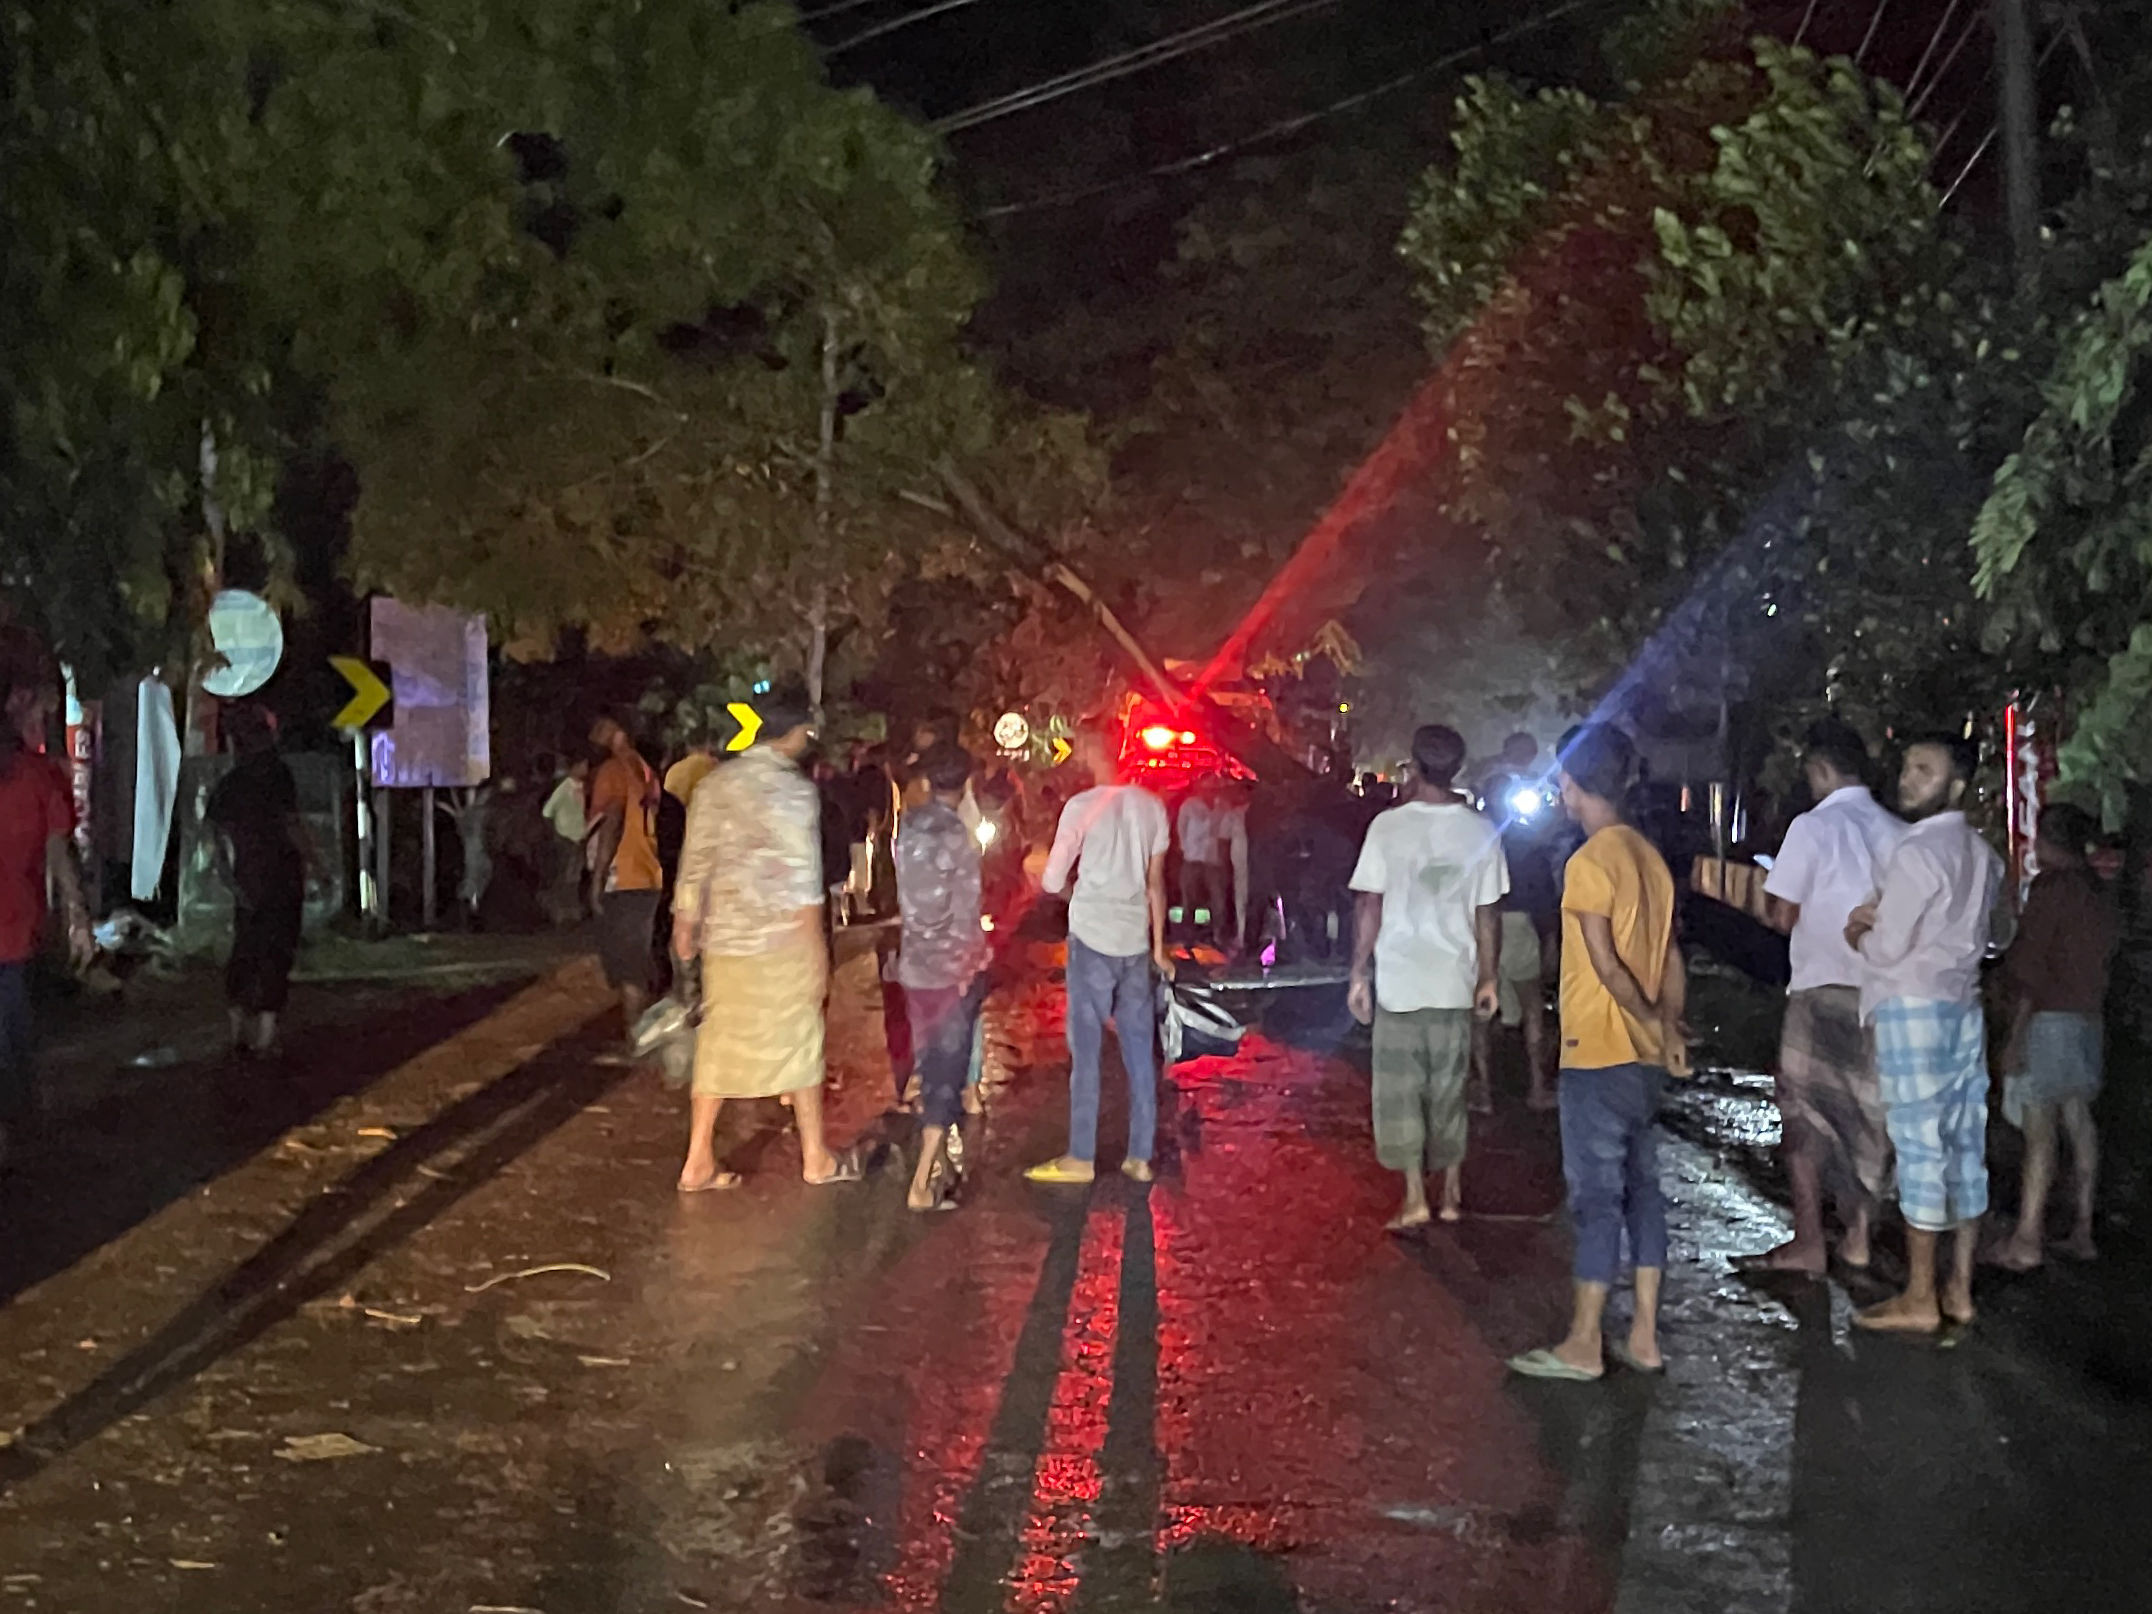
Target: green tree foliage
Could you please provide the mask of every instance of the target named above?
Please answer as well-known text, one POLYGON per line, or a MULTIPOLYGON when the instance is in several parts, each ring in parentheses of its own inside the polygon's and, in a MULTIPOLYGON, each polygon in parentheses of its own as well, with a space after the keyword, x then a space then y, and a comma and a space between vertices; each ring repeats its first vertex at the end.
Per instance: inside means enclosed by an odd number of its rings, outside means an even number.
POLYGON ((142 12, 93 1, 77 9, 10 5, 1 286, 21 316, 0 366, 13 411, 0 459, 5 575, 77 660, 146 658, 220 576, 227 533, 285 559, 267 520, 279 461, 302 433, 328 436, 361 473, 352 564, 360 582, 478 608, 533 650, 576 627, 600 644, 781 649, 803 664, 874 620, 891 579, 970 548, 957 525, 897 496, 925 484, 932 456, 953 451, 1012 498, 1080 506, 1093 490, 1080 429, 1024 411, 963 350, 964 327, 983 284, 935 178, 940 155, 928 135, 862 93, 831 89, 789 6, 669 0, 443 0, 418 11, 351 0, 218 0, 142 12), (1062 450, 1066 480, 1005 465, 1007 444, 1062 450), (203 500, 205 427, 216 470, 203 500))
MULTIPOLYGON (((1454 166, 1427 176, 1400 244, 1416 275, 1453 451, 1437 473, 1447 576, 1466 574, 1530 632, 1563 649, 1565 677, 1599 688, 1653 638, 1667 677, 1726 695, 1724 668, 1738 662, 1748 683, 1814 706, 1835 696, 1884 723, 1948 712, 1983 674, 1957 656, 1978 640, 1966 576, 1946 560, 1974 490, 1951 462, 1979 437, 2007 380, 1990 367, 1997 313, 1938 226, 1925 145, 1894 92, 1846 63, 1763 40, 1693 58, 1617 103, 1477 81, 1457 101, 1454 166)), ((1701 38, 1721 38, 1705 6, 1701 38)))
POLYGON ((966 533, 910 494, 934 493, 930 464, 941 453, 989 463, 1014 436, 1057 449, 1081 480, 1081 434, 1027 417, 967 355, 962 337, 983 285, 936 179, 939 154, 929 136, 862 92, 835 92, 786 8, 651 0, 629 8, 583 0, 488 6, 487 52, 527 64, 528 76, 492 72, 498 125, 531 141, 543 161, 526 165, 526 197, 555 250, 521 255, 513 274, 461 279, 456 297, 424 310, 335 388, 337 414, 362 472, 354 552, 362 581, 487 610, 504 636, 538 649, 572 626, 610 650, 652 639, 690 650, 753 644, 817 678, 832 638, 874 639, 892 586, 971 551, 966 533))
POLYGON ((0 375, 8 412, 0 436, 0 587, 90 679, 129 661, 183 656, 185 636, 166 633, 167 619, 201 609, 219 568, 223 538, 203 513, 205 432, 217 445, 207 489, 222 528, 245 533, 263 525, 274 484, 265 347, 245 317, 229 232, 232 151, 247 138, 244 61, 223 57, 193 14, 88 1, 69 8, 10 3, 0 10, 9 66, 0 93, 0 292, 9 312, 0 375))
POLYGON ((2000 468, 1972 530, 1979 589, 1997 604, 1989 632, 1994 642, 2056 656, 2105 659, 2074 681, 2083 700, 2061 758, 2065 782, 2095 796, 2110 817, 2121 817, 2127 786, 2152 779, 2152 475, 2152 435, 2141 400, 2147 354, 2152 351, 2152 240, 2145 241, 2070 324, 2042 391, 2044 405, 2000 468))

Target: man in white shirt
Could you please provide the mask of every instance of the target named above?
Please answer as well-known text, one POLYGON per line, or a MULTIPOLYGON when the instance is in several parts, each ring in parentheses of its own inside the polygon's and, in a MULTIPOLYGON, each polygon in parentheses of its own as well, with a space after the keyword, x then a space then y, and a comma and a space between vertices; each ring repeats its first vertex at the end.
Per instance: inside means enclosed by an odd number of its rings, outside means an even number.
POLYGON ((1853 910, 1843 934, 1863 960, 1862 1014, 1873 1025, 1879 1081, 1897 1162, 1900 1205, 1907 1227, 1907 1286, 1897 1298, 1856 1314, 1855 1323, 1868 1329, 1924 1333, 1973 1320, 1972 1274, 1979 1223, 1987 1208, 1986 1136, 1988 1077, 1979 974, 2003 873, 2001 861, 1958 810, 1971 780, 1976 756, 1969 742, 1947 738, 1913 742, 1906 750, 1900 781, 1900 809, 1911 825, 1885 864, 1876 899, 1853 910), (1937 1246, 1944 1232, 1956 1233, 1950 1273, 1938 1293, 1937 1246))
POLYGON ((1844 940, 1847 917, 1876 892, 1883 867, 1907 826, 1875 800, 1861 779, 1869 760, 1862 736, 1842 722, 1825 721, 1809 731, 1803 767, 1816 806, 1791 823, 1765 884, 1770 923, 1790 936, 1791 976, 1774 1091, 1782 1119, 1782 1154, 1792 1191, 1794 1231, 1791 1240, 1743 1264, 1758 1270, 1823 1275, 1829 1262, 1822 1213, 1826 1187, 1843 1226, 1838 1254, 1850 1268, 1867 1268, 1874 1211, 1889 1188, 1891 1154, 1871 1039, 1860 1010, 1861 959, 1844 940))
MULTIPOLYGON (((1066 975, 1068 1042, 1071 1054, 1069 1147, 1065 1154, 1027 1170, 1030 1181, 1078 1185, 1094 1180, 1103 1026, 1112 1019, 1129 1085, 1129 1140, 1121 1170, 1134 1181, 1151 1182, 1157 1111, 1156 1008, 1152 969, 1171 979, 1174 965, 1167 945, 1165 865, 1171 834, 1167 810, 1157 797, 1135 785, 1107 782, 1075 795, 1063 810, 1042 883, 1047 894, 1066 892, 1074 868, 1066 975)), ((1107 741, 1091 733, 1084 738, 1084 760, 1095 780, 1112 781, 1117 773, 1107 741)))
POLYGON ((1227 781, 1217 774, 1199 781, 1179 811, 1177 826, 1181 859, 1181 896, 1188 926, 1193 932, 1198 911, 1209 912, 1213 937, 1222 948, 1244 937, 1247 875, 1247 838, 1245 809, 1232 799, 1227 781), (1226 908, 1230 880, 1234 923, 1229 927, 1226 908))
POLYGON ((1368 829, 1350 888, 1356 893, 1354 948, 1348 1002, 1354 1017, 1373 1026, 1372 1109, 1377 1159, 1405 1177, 1403 1205, 1387 1225, 1392 1232, 1423 1226, 1431 1219, 1425 1178, 1441 1174, 1440 1219, 1455 1222, 1461 1213, 1461 1167, 1467 1145, 1468 1109, 1465 1089, 1475 1013, 1484 1021, 1497 1011, 1501 900, 1509 886, 1498 829, 1451 786, 1467 752, 1461 735, 1446 726, 1428 725, 1413 736, 1413 792, 1405 802, 1378 815, 1368 829))

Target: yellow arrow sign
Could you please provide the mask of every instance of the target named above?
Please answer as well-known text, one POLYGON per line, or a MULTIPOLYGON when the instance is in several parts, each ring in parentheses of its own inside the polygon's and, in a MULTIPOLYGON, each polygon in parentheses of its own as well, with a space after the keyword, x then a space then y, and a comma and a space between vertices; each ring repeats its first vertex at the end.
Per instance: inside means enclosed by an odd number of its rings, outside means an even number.
POLYGON ((1057 766, 1066 762, 1073 753, 1073 746, 1064 738, 1057 736, 1052 739, 1050 749, 1053 764, 1057 766))
POLYGON ((333 668, 344 677, 354 692, 352 697, 332 721, 332 726, 341 729, 361 729, 393 698, 391 690, 364 659, 332 655, 329 659, 333 668))
POLYGON ((762 726, 762 718, 751 706, 741 702, 732 702, 727 705, 727 712, 739 726, 739 732, 727 743, 726 750, 730 752, 741 752, 752 746, 762 726))

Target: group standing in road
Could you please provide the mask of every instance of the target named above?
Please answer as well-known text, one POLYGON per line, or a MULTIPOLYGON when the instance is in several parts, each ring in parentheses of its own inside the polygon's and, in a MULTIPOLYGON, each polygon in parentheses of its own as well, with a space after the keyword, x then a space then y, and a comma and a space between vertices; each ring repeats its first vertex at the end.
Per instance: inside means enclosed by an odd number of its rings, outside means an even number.
MULTIPOLYGON (((1552 771, 1572 838, 1561 858, 1535 744, 1516 735, 1471 793, 1460 789, 1466 742, 1441 724, 1416 732, 1405 798, 1369 821, 1354 869, 1349 1009, 1372 1029, 1371 1123, 1377 1159, 1403 1181, 1392 1232, 1462 1219, 1469 1127, 1496 1022, 1523 1029, 1532 1107, 1556 1106, 1575 1247, 1569 1328, 1559 1340, 1511 1359, 1522 1376, 1594 1381, 1612 1359, 1646 1374, 1664 1367, 1657 1319, 1668 1249, 1654 1127, 1667 1080, 1687 1071, 1687 983, 1673 877, 1658 847, 1623 816, 1639 773, 1633 743, 1616 727, 1589 723, 1563 736, 1552 771), (1634 1270, 1634 1308, 1610 1331, 1608 1300, 1624 1267, 1634 1270), (1557 1012, 1548 1023, 1541 972, 1558 953, 1557 1012)), ((1857 732, 1828 721, 1809 733, 1801 761, 1815 806, 1789 826, 1765 884, 1768 921, 1788 936, 1790 976, 1776 1081, 1793 1215, 1792 1237, 1744 1265, 1803 1277, 1870 1267, 1880 1213, 1894 1196, 1908 1231, 1904 1292, 1856 1314, 1864 1329, 1917 1333, 1971 1321, 1979 1227, 1987 1211, 1988 1040, 1979 977, 2000 905, 2003 866, 1963 813, 1974 760, 1964 742, 1936 738, 1907 745, 1893 815, 1867 789, 1868 752, 1857 732)), ((714 1149, 724 1099, 782 1097, 794 1111, 809 1183, 856 1180, 859 1160, 830 1146, 823 1125, 824 907, 854 874, 853 829, 834 863, 819 843, 824 804, 801 766, 814 734, 803 698, 765 700, 761 741, 728 765, 696 752, 663 781, 686 804, 669 934, 678 961, 700 960, 702 1001, 683 1192, 734 1185, 714 1149)), ((1088 1185, 1098 1174, 1102 1052, 1110 1023, 1128 1084, 1128 1136, 1118 1169, 1139 1184, 1154 1178, 1159 1098, 1157 981, 1174 977, 1165 870, 1178 840, 1186 911, 1209 914, 1225 947, 1242 934, 1245 829, 1220 781, 1201 782, 1174 818, 1156 795, 1118 773, 1108 741, 1080 737, 1093 781, 1062 806, 1041 883, 1068 902, 1069 1125, 1066 1150, 1024 1173, 1037 1184, 1088 1185)), ((955 1143, 973 1096, 989 945, 975 764, 943 723, 927 722, 906 759, 893 859, 898 924, 885 949, 886 991, 898 1008, 921 1132, 906 1202, 920 1212, 953 1206, 955 1143)), ((2004 1113, 2027 1136, 2020 1218, 1990 1258, 2023 1271, 2045 1258, 2044 1216, 2067 1152, 2073 1225, 2063 1251, 2090 1259, 2098 1145, 2089 1107, 2102 1079, 2101 1009, 2119 927, 2088 855, 2096 825, 2070 808, 2053 808, 2042 824, 2040 878, 2003 974, 2010 994, 2004 1113)), ((665 881, 648 809, 659 783, 617 724, 600 723, 588 816, 605 874, 607 972, 632 1014, 643 1002, 633 944, 665 881)))

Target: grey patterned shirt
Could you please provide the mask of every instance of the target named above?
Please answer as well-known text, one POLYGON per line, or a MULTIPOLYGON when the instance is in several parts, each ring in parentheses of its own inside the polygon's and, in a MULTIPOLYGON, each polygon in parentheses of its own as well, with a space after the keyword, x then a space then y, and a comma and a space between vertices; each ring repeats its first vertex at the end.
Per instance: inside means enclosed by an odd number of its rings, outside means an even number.
POLYGON ((966 987, 984 963, 987 950, 981 924, 981 854, 975 839, 956 811, 932 800, 904 814, 894 850, 902 931, 896 981, 906 988, 928 990, 966 987))

